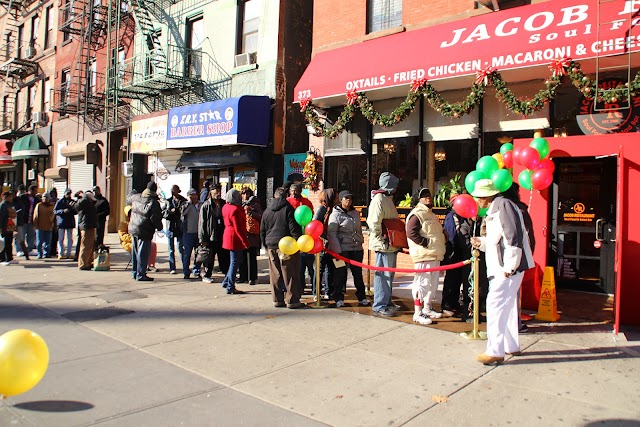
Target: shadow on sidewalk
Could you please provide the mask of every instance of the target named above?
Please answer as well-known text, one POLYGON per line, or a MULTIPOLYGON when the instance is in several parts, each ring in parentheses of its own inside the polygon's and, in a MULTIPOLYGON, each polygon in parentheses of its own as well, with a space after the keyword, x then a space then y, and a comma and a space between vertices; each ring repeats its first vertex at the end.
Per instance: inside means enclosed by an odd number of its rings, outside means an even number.
POLYGON ((75 412, 88 410, 94 408, 94 405, 85 402, 62 400, 45 400, 41 401, 36 401, 19 403, 11 406, 17 408, 31 411, 44 412, 54 412, 58 413, 67 412, 75 412))

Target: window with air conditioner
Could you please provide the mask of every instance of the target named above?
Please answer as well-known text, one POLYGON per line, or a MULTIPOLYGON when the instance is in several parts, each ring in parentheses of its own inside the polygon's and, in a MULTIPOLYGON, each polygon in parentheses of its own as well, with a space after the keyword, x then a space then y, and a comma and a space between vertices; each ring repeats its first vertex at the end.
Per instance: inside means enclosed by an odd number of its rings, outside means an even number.
POLYGON ((34 124, 43 125, 47 123, 47 116, 46 112, 43 112, 39 111, 37 112, 33 112, 32 115, 32 123, 34 124))
POLYGON ((239 50, 235 58, 235 67, 239 67, 257 63, 257 54, 259 46, 259 30, 261 15, 264 8, 263 0, 248 0, 240 3, 238 12, 242 17, 242 28, 237 32, 240 39, 238 44, 239 50))
POLYGON ((367 33, 372 33, 391 28, 397 27, 402 25, 402 0, 367 0, 367 33))

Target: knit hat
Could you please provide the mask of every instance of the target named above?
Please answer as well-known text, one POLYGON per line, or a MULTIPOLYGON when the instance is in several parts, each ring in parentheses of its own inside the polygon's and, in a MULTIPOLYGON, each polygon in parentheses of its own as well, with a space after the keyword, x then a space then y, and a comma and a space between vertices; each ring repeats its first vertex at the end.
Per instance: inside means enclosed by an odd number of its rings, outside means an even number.
POLYGON ((496 188, 491 179, 482 179, 477 181, 476 181, 474 190, 472 193, 472 197, 491 197, 501 192, 496 188))
POLYGON ((353 197, 352 193, 348 190, 344 190, 339 193, 339 200, 341 200, 346 197, 353 197))
POLYGON ((383 191, 391 192, 396 189, 399 183, 399 179, 396 176, 389 172, 383 172, 379 178, 379 184, 380 190, 385 190, 383 191))
POLYGON ((151 191, 153 192, 157 192, 157 184, 155 182, 151 181, 147 184, 146 188, 151 191))
POLYGON ((191 189, 187 192, 187 196, 196 195, 199 193, 194 189, 193 188, 191 189))

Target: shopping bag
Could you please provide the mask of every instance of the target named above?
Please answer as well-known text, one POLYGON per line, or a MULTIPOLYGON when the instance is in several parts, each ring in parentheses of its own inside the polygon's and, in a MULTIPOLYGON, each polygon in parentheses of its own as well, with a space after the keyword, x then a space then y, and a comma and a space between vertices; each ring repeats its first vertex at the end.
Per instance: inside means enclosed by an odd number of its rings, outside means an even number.
POLYGON ((110 271, 110 258, 109 247, 103 246, 98 248, 98 249, 94 254, 94 260, 93 264, 94 266, 93 271, 110 271))

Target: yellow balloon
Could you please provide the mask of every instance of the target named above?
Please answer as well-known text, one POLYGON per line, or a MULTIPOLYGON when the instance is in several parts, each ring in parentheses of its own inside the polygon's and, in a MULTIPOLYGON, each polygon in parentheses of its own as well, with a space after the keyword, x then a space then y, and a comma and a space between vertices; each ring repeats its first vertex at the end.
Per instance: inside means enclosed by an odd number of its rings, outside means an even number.
POLYGON ((49 361, 49 352, 45 341, 37 334, 27 329, 15 329, 0 336, 0 395, 5 397, 18 395, 31 389, 42 379, 47 369, 49 361))
POLYGON ((305 234, 305 235, 300 236, 297 241, 297 245, 300 251, 306 253, 310 251, 314 248, 314 241, 313 237, 310 236, 305 234))
POLYGON ((499 168, 499 169, 503 169, 504 167, 504 162, 502 154, 498 153, 496 153, 492 155, 493 158, 497 160, 499 168))
POLYGON ((279 248, 281 252, 287 255, 292 255, 296 253, 299 249, 296 241, 293 237, 289 236, 284 236, 279 242, 279 248))

